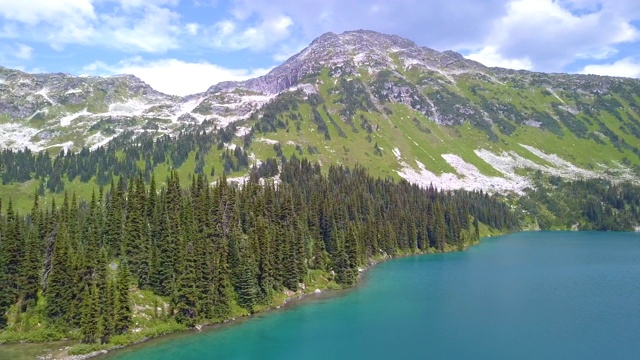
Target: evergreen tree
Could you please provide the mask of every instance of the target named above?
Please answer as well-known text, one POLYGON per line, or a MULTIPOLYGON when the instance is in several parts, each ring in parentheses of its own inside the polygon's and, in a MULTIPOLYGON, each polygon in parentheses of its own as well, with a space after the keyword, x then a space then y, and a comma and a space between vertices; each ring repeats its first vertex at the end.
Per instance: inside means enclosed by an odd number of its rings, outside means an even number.
MULTIPOLYGON (((12 300, 9 292, 9 288, 5 286, 0 286, 0 330, 5 328, 7 324, 7 320, 6 313, 8 309, 12 304, 12 300)), ((4 248, 4 244, 2 240, 2 232, 0 232, 0 284, 7 284, 7 277, 6 272, 4 248)))
POLYGON ((195 325, 198 317, 197 311, 198 305, 198 290, 196 287, 195 260, 194 262, 195 250, 189 242, 186 247, 186 254, 184 267, 181 274, 178 279, 176 287, 176 293, 174 296, 175 319, 180 323, 191 327, 195 325))
POLYGON ((71 256, 71 247, 69 243, 69 238, 66 227, 64 223, 60 223, 55 236, 50 272, 48 275, 48 282, 45 288, 45 293, 47 298, 46 309, 46 314, 49 319, 56 321, 67 317, 74 300, 73 293, 74 282, 72 269, 71 256))
POLYGON ((114 292, 115 292, 114 311, 114 334, 125 334, 131 325, 132 313, 129 294, 130 280, 130 275, 127 262, 123 261, 119 267, 114 292))
POLYGON ((80 329, 82 341, 84 343, 94 343, 98 336, 98 323, 99 317, 97 299, 97 290, 95 284, 94 285, 86 287, 83 295, 83 299, 81 311, 81 316, 80 329))

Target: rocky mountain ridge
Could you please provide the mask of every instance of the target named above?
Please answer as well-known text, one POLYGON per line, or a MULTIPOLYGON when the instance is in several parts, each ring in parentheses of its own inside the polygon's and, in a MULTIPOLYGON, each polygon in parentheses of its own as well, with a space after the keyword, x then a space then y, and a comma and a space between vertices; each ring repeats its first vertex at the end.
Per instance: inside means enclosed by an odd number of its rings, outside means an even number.
POLYGON ((78 77, 62 74, 30 74, 0 68, 0 147, 42 149, 94 147, 104 144, 124 131, 172 133, 205 123, 209 128, 235 125, 237 138, 226 146, 243 146, 258 160, 281 154, 271 148, 277 143, 287 152, 311 157, 324 163, 375 163, 381 175, 400 177, 424 184, 434 183, 444 187, 461 187, 519 191, 529 185, 527 172, 541 171, 569 178, 598 177, 635 179, 640 162, 640 81, 633 79, 567 74, 548 74, 487 67, 452 51, 439 52, 394 35, 358 30, 339 34, 327 33, 314 40, 309 46, 263 76, 240 82, 224 82, 212 86, 205 92, 180 98, 160 93, 134 76, 78 77))

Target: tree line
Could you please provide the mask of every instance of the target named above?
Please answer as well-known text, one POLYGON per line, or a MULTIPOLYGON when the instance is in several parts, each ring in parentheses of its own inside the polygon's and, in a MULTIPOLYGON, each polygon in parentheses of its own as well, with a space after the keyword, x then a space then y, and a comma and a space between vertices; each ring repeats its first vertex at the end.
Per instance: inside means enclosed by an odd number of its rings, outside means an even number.
POLYGON ((248 170, 250 165, 246 150, 239 148, 224 151, 224 144, 230 142, 237 128, 233 125, 223 129, 217 129, 209 122, 205 122, 196 128, 181 132, 177 136, 159 135, 152 133, 144 133, 124 132, 105 145, 92 150, 86 147, 77 152, 62 149, 57 155, 51 155, 46 149, 35 153, 27 148, 20 150, 3 149, 0 153, 0 177, 2 184, 21 183, 34 179, 39 181, 39 193, 44 196, 47 191, 51 193, 64 193, 66 182, 72 182, 77 179, 84 184, 94 179, 99 186, 108 186, 113 177, 132 177, 141 172, 146 182, 150 181, 151 175, 157 166, 167 164, 176 169, 181 167, 192 152, 195 152, 196 166, 192 169, 188 169, 191 173, 198 174, 203 173, 214 174, 213 165, 205 169, 205 158, 214 146, 223 153, 218 161, 226 174, 236 171, 248 170))
POLYGON ((480 222, 502 230, 516 229, 518 221, 510 207, 483 193, 462 191, 448 192, 371 177, 362 167, 350 168, 332 165, 324 175, 319 165, 293 157, 281 164, 280 183, 261 181, 256 171, 243 185, 233 185, 223 176, 212 185, 205 174, 194 176, 190 186, 182 186, 175 171, 159 187, 153 175, 147 187, 142 173, 130 178, 121 177, 86 201, 66 194, 62 204, 42 205, 38 194, 34 195, 33 210, 28 214, 17 214, 10 201, 0 207, 0 327, 8 326, 7 314, 10 308, 18 314, 41 309, 46 326, 79 330, 84 343, 108 342, 114 335, 126 333, 132 329, 132 292, 143 288, 163 297, 169 304, 165 316, 187 326, 222 321, 232 316, 234 308, 240 307, 250 313, 260 306, 271 304, 275 296, 287 290, 295 291, 302 287, 310 271, 320 271, 332 281, 345 287, 355 284, 359 270, 375 258, 460 248, 479 239, 480 222))

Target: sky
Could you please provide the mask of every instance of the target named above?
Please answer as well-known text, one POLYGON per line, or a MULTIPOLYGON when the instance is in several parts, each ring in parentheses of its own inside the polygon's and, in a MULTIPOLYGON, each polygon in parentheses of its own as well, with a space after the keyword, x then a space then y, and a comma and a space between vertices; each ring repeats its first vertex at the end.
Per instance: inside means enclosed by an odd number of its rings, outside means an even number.
POLYGON ((31 72, 61 72, 76 75, 95 75, 106 76, 124 73, 134 74, 156 89, 169 94, 184 95, 201 92, 220 81, 241 80, 262 75, 302 49, 322 33, 364 29, 403 36, 423 46, 442 51, 453 50, 486 65, 536 71, 582 73, 640 78, 640 0, 392 0, 382 1, 338 0, 0 0, 0 66, 31 72))

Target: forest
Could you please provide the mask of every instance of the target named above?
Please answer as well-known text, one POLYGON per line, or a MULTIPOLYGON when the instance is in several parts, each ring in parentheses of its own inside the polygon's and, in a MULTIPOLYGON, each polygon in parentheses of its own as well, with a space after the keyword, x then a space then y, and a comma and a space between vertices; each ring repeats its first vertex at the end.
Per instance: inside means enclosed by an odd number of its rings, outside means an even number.
POLYGON ((530 216, 540 229, 545 230, 562 229, 608 231, 633 231, 640 223, 640 187, 636 184, 626 181, 613 182, 601 179, 582 179, 571 181, 555 176, 545 176, 539 172, 534 175, 534 188, 527 189, 526 196, 517 197, 517 207, 530 216))
POLYGON ((160 187, 152 174, 148 186, 142 173, 129 177, 121 176, 88 199, 79 199, 73 194, 65 194, 62 204, 41 205, 39 193, 35 192, 32 210, 27 214, 16 213, 10 200, 0 205, 0 326, 8 334, 48 331, 46 338, 76 338, 87 344, 109 343, 136 329, 134 295, 154 294, 152 318, 161 323, 174 323, 184 327, 220 322, 236 316, 263 310, 274 305, 284 292, 295 292, 319 276, 337 288, 351 286, 356 282, 359 271, 377 260, 401 255, 458 250, 479 240, 480 227, 485 225, 503 232, 519 229, 517 212, 497 198, 481 192, 448 192, 370 176, 365 169, 333 166, 323 173, 319 165, 294 156, 281 164, 280 182, 266 181, 259 175, 278 171, 275 161, 267 161, 262 167, 254 168, 249 179, 243 184, 229 183, 224 175, 212 184, 206 174, 197 174, 185 187, 173 171, 160 187))

